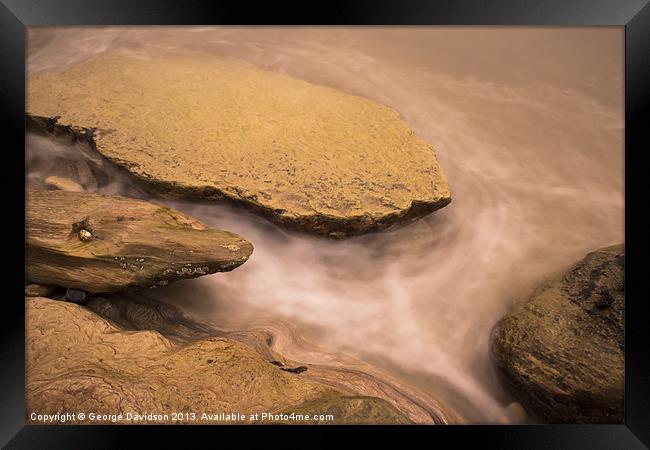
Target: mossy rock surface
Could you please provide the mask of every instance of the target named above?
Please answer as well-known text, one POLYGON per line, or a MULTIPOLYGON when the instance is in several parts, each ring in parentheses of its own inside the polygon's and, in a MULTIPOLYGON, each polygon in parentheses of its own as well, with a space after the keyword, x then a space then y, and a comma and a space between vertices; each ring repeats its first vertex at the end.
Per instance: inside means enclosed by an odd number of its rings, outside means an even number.
POLYGON ((26 279, 31 283, 80 289, 89 292, 113 292, 130 288, 163 285, 176 280, 232 270, 247 261, 253 250, 252 244, 234 233, 209 228, 203 223, 180 212, 157 204, 133 199, 96 194, 58 191, 28 191, 26 205, 26 279))
POLYGON ((113 53, 59 71, 39 73, 27 80, 27 113, 34 123, 49 131, 64 130, 89 140, 103 156, 125 169, 163 195, 212 200, 226 199, 246 207, 286 227, 338 238, 379 230, 421 217, 447 205, 452 200, 449 186, 431 145, 415 135, 397 111, 371 100, 261 69, 242 61, 208 56, 145 58, 113 53))
POLYGON ((542 283, 529 298, 521 300, 495 327, 492 336, 492 353, 505 381, 531 410, 547 421, 557 423, 623 423, 624 416, 624 245, 616 245, 592 252, 562 275, 542 283))
MULTIPOLYGON (((28 422, 30 411, 46 414, 80 412, 124 416, 117 423, 129 424, 126 414, 166 414, 191 412, 197 415, 210 414, 214 418, 200 421, 183 420, 179 422, 147 420, 136 423, 234 423, 219 418, 219 413, 247 415, 243 423, 258 422, 249 418, 251 414, 290 412, 335 414, 336 423, 358 423, 366 413, 366 419, 403 423, 409 421, 384 400, 370 397, 356 397, 344 394, 318 382, 303 379, 299 374, 285 372, 243 343, 221 337, 210 337, 184 343, 173 341, 154 331, 135 331, 123 330, 80 305, 38 297, 28 297, 26 301, 27 330, 26 341, 26 400, 28 422)), ((74 420, 73 423, 89 424, 91 422, 74 420)), ((112 423, 109 419, 94 423, 112 423)))

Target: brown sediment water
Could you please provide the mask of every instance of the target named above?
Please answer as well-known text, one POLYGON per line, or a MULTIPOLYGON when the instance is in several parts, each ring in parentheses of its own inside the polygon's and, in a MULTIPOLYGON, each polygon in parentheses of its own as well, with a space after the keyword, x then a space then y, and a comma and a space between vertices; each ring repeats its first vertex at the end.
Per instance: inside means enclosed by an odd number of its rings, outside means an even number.
MULTIPOLYGON (((28 74, 61 69, 117 49, 133 55, 214 55, 241 58, 254 65, 381 102, 400 112, 410 127, 433 147, 453 189, 453 203, 418 222, 395 232, 370 234, 338 242, 281 230, 263 219, 229 205, 167 200, 168 204, 212 226, 239 233, 256 246, 251 259, 235 271, 182 282, 145 293, 148 298, 174 305, 190 316, 259 346, 290 365, 310 365, 304 374, 339 388, 387 398, 417 422, 434 422, 432 416, 445 417, 448 422, 494 423, 526 420, 507 407, 514 399, 499 386, 488 353, 489 331, 516 297, 546 276, 569 266, 593 249, 623 241, 623 28, 458 28, 438 27, 382 28, 182 27, 96 28, 31 28, 28 37, 28 74)), ((69 144, 30 134, 27 146, 27 182, 38 189, 48 175, 71 176, 60 168, 76 158, 86 160, 95 170, 99 186, 85 189, 148 199, 148 193, 81 144, 69 144)))

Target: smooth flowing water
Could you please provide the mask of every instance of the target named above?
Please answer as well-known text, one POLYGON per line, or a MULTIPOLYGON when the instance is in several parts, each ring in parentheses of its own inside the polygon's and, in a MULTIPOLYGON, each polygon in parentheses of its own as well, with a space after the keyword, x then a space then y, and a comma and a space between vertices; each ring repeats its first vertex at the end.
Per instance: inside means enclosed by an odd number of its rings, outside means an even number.
MULTIPOLYGON (((109 51, 124 51, 144 57, 153 54, 223 55, 242 58, 261 67, 377 100, 398 110, 415 132, 433 145, 453 191, 452 204, 417 223, 394 232, 373 234, 338 242, 283 231, 255 216, 230 206, 179 201, 166 202, 214 226, 239 233, 255 244, 253 258, 235 271, 182 282, 146 295, 179 306, 188 314, 226 330, 265 330, 274 335, 273 349, 293 360, 325 367, 365 371, 418 399, 419 404, 440 403, 456 421, 490 423, 530 420, 507 406, 515 400, 500 388, 489 357, 489 332, 511 303, 535 283, 577 261, 590 250, 623 241, 624 180, 623 153, 623 28, 465 28, 429 27, 397 28, 324 28, 142 27, 138 28, 30 29, 28 40, 28 75, 47 70, 57 70, 109 51)), ((38 188, 45 177, 63 169, 60 163, 86 157, 103 175, 98 191, 147 198, 146 194, 127 177, 79 145, 69 145, 29 135, 27 160, 28 184, 38 188)))

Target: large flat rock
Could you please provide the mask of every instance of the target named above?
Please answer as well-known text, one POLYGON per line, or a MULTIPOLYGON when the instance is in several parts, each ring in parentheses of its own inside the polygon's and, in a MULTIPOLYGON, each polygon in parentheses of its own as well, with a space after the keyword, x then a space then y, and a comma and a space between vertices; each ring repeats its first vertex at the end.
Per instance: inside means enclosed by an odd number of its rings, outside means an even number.
POLYGON ((95 422, 72 420, 74 424, 148 423, 155 424, 186 423, 194 424, 223 423, 278 422, 272 419, 264 420, 260 413, 295 414, 334 414, 334 420, 326 420, 321 423, 374 423, 401 424, 411 422, 385 400, 364 396, 351 396, 322 384, 282 370, 260 356, 256 351, 242 343, 225 338, 213 337, 193 341, 185 344, 173 341, 154 331, 124 331, 82 306, 38 297, 26 298, 27 315, 26 354, 26 400, 27 418, 33 412, 44 414, 91 412, 108 417, 95 422), (133 422, 128 419, 128 414, 169 414, 167 421, 145 420, 133 422), (193 421, 184 417, 178 422, 171 420, 171 413, 190 412, 201 418, 204 413, 214 417, 193 421), (246 418, 235 422, 224 420, 220 413, 246 414, 246 418), (121 418, 112 422, 110 417, 122 414, 121 418), (259 413, 257 421, 249 415, 259 413))
POLYGON ((28 191, 26 206, 26 279, 32 283, 80 289, 90 292, 112 292, 134 287, 146 287, 166 284, 176 280, 232 270, 247 261, 253 250, 252 244, 234 233, 209 228, 201 222, 182 213, 163 206, 139 200, 95 194, 58 191, 28 191))
POLYGON ((624 245, 618 245, 601 249, 591 253, 564 273, 541 284, 530 297, 522 299, 496 326, 493 332, 492 351, 498 366, 507 383, 530 409, 549 422, 560 423, 623 423, 624 416, 624 245))
POLYGON ((371 100, 257 68, 242 61, 205 56, 189 58, 145 58, 111 54, 60 71, 42 73, 27 79, 27 113, 34 121, 46 130, 60 129, 87 137, 100 153, 165 195, 207 199, 228 199, 251 209, 282 225, 310 232, 339 238, 381 229, 425 215, 448 204, 451 196, 446 177, 439 166, 432 146, 415 135, 395 110, 371 100))

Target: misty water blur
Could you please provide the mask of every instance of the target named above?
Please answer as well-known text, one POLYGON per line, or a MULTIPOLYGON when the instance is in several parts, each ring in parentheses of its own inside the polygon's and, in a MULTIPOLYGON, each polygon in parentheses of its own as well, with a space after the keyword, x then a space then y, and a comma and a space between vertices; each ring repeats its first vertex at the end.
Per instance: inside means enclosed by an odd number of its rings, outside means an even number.
MULTIPOLYGON (((325 28, 143 27, 139 28, 30 29, 28 36, 28 74, 60 69, 108 51, 123 51, 137 56, 188 54, 240 57, 259 66, 376 100, 397 109, 419 136, 432 143, 452 188, 453 200, 449 206, 404 229, 336 242, 283 231, 255 216, 230 206, 181 201, 164 201, 214 226, 235 232, 254 243, 255 251, 248 263, 231 272, 183 282, 147 294, 178 306, 188 313, 229 331, 275 324, 276 342, 287 356, 304 363, 335 364, 337 354, 355 357, 434 396, 471 423, 522 420, 508 414, 507 405, 514 400, 499 387, 488 355, 489 331, 516 298, 541 279, 567 267, 593 249, 623 241, 623 33, 621 28, 554 29, 550 28, 325 28), (311 352, 306 344, 292 345, 291 335, 298 335, 320 351, 311 352)), ((132 180, 77 144, 71 145, 36 136, 28 136, 28 185, 41 189, 45 176, 61 173, 64 161, 86 158, 100 181, 98 191, 149 199, 132 180)))

